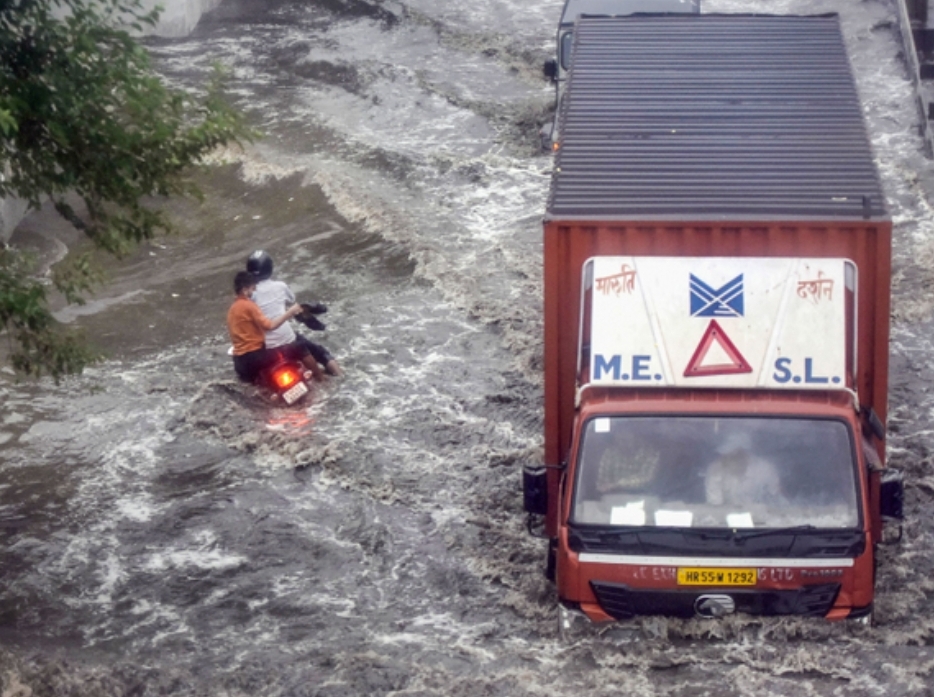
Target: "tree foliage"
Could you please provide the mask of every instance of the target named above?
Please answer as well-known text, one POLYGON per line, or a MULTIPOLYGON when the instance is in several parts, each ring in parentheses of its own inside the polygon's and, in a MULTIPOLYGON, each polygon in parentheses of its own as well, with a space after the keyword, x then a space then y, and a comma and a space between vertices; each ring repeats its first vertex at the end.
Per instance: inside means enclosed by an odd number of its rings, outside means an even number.
MULTIPOLYGON (((153 70, 148 52, 134 36, 156 23, 159 14, 145 11, 139 0, 0 0, 0 197, 24 198, 35 209, 48 199, 62 216, 88 235, 99 247, 120 256, 136 243, 172 226, 162 211, 145 204, 154 197, 198 194, 184 175, 191 165, 216 147, 249 135, 238 113, 223 101, 219 76, 199 95, 168 87, 153 70), (76 193, 86 209, 79 212, 68 203, 76 193)), ((13 364, 19 371, 35 375, 47 372, 55 376, 81 369, 92 356, 72 337, 63 335, 48 312, 46 283, 31 276, 28 264, 10 249, 0 254, 0 330, 5 330, 13 346, 13 364)), ((50 282, 71 301, 78 301, 94 280, 84 260, 65 273, 54 274, 50 282)))

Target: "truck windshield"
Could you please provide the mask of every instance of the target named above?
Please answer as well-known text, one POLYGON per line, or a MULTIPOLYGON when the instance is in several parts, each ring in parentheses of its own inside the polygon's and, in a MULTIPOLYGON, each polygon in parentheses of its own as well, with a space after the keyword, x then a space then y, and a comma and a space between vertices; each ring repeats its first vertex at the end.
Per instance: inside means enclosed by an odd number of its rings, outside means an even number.
POLYGON ((706 417, 602 417, 589 420, 582 438, 571 513, 572 524, 660 527, 745 528, 780 528, 805 525, 817 528, 854 528, 859 523, 853 447, 849 427, 841 421, 819 419, 706 417))

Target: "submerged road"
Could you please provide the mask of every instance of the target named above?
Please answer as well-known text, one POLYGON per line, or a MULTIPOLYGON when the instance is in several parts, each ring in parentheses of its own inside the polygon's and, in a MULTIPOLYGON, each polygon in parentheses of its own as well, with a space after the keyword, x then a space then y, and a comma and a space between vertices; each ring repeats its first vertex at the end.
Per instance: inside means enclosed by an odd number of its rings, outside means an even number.
MULTIPOLYGON (((553 589, 541 575, 545 543, 526 535, 521 507, 520 470, 541 459, 541 221, 552 163, 537 150, 537 129, 549 116, 552 93, 539 72, 550 53, 561 1, 481 0, 465 5, 424 0, 225 0, 186 39, 150 40, 160 68, 172 82, 198 86, 216 61, 231 68, 233 97, 265 135, 256 144, 222 153, 200 174, 205 204, 171 203, 181 233, 143 246, 133 258, 112 263, 108 282, 86 307, 62 309, 61 318, 83 328, 111 352, 109 360, 62 384, 19 382, 0 372, 0 517, 6 535, 0 558, 0 684, 5 695, 268 695, 457 697, 545 695, 930 695, 934 665, 934 515, 932 365, 934 221, 930 211, 932 168, 924 153, 891 3, 884 0, 706 0, 704 12, 839 13, 896 231, 891 402, 891 461, 908 473, 907 520, 901 545, 885 548, 880 566, 877 628, 801 620, 732 618, 716 622, 647 619, 563 643, 557 637, 553 589), (301 298, 328 304, 327 331, 314 337, 333 350, 348 374, 321 387, 304 410, 270 409, 232 378, 223 323, 233 274, 256 247, 264 247, 301 298)), ((44 212, 25 220, 14 240, 52 258, 79 242, 44 212)))

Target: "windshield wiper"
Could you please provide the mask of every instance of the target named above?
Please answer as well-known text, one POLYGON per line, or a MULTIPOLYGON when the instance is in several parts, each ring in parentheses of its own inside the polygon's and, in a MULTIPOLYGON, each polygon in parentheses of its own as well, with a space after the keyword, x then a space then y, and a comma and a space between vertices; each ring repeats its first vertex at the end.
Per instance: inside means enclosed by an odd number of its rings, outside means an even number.
MULTIPOLYGON (((819 529, 815 526, 810 524, 803 524, 789 527, 764 529, 746 528, 707 528, 675 527, 648 529, 654 531, 663 532, 667 534, 681 534, 686 537, 694 537, 705 541, 718 540, 726 541, 733 540, 743 541, 755 538, 793 534, 819 529)), ((643 532, 648 530, 643 528, 643 532)))
POLYGON ((633 526, 617 526, 595 530, 590 534, 595 534, 601 539, 611 539, 626 536, 634 536, 640 540, 640 535, 665 534, 681 534, 708 540, 750 539, 752 538, 786 534, 792 534, 819 529, 811 524, 802 524, 788 527, 760 529, 750 528, 727 528, 659 527, 633 526))
POLYGON ((731 530, 732 536, 743 540, 748 539, 771 536, 775 535, 790 534, 819 529, 811 524, 802 524, 800 525, 778 528, 773 528, 756 530, 752 528, 737 528, 731 530))

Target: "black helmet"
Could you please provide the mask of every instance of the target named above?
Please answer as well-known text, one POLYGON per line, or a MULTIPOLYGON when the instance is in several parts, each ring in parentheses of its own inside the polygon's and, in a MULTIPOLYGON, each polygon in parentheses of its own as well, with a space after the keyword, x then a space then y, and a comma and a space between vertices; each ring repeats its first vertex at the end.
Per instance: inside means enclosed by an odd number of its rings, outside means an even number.
POLYGON ((273 270, 273 262, 271 257, 263 250, 255 250, 248 258, 246 264, 246 270, 256 276, 258 281, 266 280, 271 277, 273 270))

